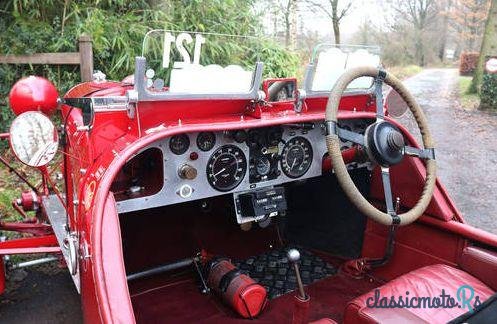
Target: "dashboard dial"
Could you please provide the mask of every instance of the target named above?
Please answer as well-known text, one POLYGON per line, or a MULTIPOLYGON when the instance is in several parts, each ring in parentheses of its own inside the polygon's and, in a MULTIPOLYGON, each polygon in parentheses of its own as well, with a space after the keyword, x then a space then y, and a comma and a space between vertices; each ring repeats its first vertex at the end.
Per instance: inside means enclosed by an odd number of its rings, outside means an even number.
POLYGON ((224 145, 216 150, 209 159, 206 171, 209 184, 215 189, 219 191, 229 191, 237 187, 243 179, 247 170, 247 161, 245 155, 241 149, 233 145, 224 145))
POLYGON ((169 143, 169 147, 172 152, 177 155, 181 155, 185 153, 188 149, 190 145, 190 141, 188 135, 184 134, 180 134, 172 137, 171 138, 169 143))
POLYGON ((310 167, 312 163, 313 155, 312 147, 310 143, 307 139, 303 137, 298 136, 289 140, 285 145, 282 152, 281 165, 282 170, 288 177, 293 178, 298 178, 302 176, 307 172, 310 167))
POLYGON ((256 160, 255 164, 256 170, 258 175, 263 176, 267 175, 271 170, 271 163, 267 157, 263 156, 262 156, 256 160))
POLYGON ((205 152, 211 150, 214 146, 216 142, 216 137, 214 133, 212 132, 202 132, 198 134, 196 142, 197 142, 197 145, 200 150, 205 152))

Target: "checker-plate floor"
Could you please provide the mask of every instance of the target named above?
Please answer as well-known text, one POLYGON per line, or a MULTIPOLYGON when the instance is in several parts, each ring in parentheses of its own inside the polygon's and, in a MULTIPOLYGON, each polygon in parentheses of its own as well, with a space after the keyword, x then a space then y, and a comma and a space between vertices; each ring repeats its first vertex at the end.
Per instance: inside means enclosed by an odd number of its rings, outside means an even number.
MULTIPOLYGON (((297 288, 297 280, 293 269, 288 261, 287 256, 288 247, 270 251, 260 255, 251 257, 245 260, 239 261, 235 261, 234 265, 266 288, 270 300, 294 290, 297 288)), ((301 257, 299 263, 302 280, 304 285, 307 285, 332 275, 336 274, 337 270, 319 257, 298 247, 301 257)))

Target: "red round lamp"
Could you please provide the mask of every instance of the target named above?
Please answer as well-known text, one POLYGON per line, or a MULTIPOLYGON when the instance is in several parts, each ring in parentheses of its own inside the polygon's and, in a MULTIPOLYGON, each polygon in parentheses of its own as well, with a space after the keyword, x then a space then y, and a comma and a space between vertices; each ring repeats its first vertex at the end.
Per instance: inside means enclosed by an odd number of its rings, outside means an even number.
POLYGON ((14 84, 9 94, 10 107, 16 116, 28 111, 39 111, 49 116, 53 114, 57 108, 58 94, 57 90, 53 84, 48 80, 42 77, 34 76, 30 76, 20 80, 14 84))

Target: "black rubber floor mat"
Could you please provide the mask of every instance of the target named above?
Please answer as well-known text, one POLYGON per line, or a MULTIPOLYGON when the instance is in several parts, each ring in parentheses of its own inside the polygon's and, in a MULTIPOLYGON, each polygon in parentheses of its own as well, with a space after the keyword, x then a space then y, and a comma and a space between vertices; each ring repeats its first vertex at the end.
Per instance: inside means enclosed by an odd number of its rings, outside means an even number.
MULTIPOLYGON (((237 267, 266 288, 269 299, 272 299, 294 290, 297 288, 297 280, 293 269, 287 258, 287 251, 289 247, 276 250, 272 250, 266 253, 256 256, 251 257, 245 260, 234 262, 235 266, 237 267)), ((337 270, 319 257, 298 247, 301 257, 299 263, 302 280, 305 286, 332 275, 336 274, 337 270)))

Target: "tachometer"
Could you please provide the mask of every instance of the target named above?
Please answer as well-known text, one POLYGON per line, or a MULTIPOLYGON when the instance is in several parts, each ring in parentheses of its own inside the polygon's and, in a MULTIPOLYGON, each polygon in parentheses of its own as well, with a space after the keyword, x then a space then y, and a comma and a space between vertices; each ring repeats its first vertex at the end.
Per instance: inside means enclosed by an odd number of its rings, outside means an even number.
POLYGON ((281 166, 282 170, 288 177, 293 178, 298 178, 302 176, 307 172, 310 167, 312 163, 313 155, 312 147, 310 143, 307 139, 303 137, 298 136, 289 140, 285 145, 282 152, 281 161, 281 166))
POLYGON ((244 152, 239 148, 233 145, 224 145, 216 150, 209 159, 206 171, 209 184, 215 189, 221 191, 229 191, 237 187, 243 179, 247 170, 247 161, 244 152))

